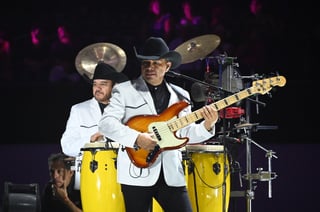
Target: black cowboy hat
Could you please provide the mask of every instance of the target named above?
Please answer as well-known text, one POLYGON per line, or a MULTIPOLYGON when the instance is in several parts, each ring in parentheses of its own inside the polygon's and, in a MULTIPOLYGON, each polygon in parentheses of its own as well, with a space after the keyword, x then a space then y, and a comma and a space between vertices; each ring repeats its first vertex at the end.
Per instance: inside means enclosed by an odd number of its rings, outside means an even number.
POLYGON ((94 71, 94 75, 93 76, 92 81, 96 79, 103 79, 112 80, 113 82, 120 83, 128 80, 127 76, 121 73, 116 71, 115 68, 108 64, 103 62, 99 62, 96 66, 94 71))
POLYGON ((172 64, 171 68, 173 69, 178 67, 181 63, 182 59, 180 53, 179 53, 175 51, 170 51, 169 48, 163 39, 159 37, 151 37, 146 40, 146 41, 143 47, 143 50, 141 54, 137 54, 136 50, 134 47, 135 53, 137 58, 141 60, 152 60, 165 59, 171 62, 172 64))

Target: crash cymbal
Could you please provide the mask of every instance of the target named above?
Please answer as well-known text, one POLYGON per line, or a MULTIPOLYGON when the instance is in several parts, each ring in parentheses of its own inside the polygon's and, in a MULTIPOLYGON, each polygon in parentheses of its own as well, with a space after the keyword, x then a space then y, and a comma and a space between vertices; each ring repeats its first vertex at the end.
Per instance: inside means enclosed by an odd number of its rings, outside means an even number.
POLYGON ((238 129, 249 129, 253 127, 254 126, 256 126, 260 124, 258 123, 243 123, 239 124, 235 124, 235 128, 238 129))
POLYGON ((116 45, 111 43, 104 43, 95 43, 88 46, 84 48, 80 51, 76 57, 75 64, 77 71, 83 76, 85 75, 87 78, 92 79, 95 67, 99 62, 103 62, 108 64, 114 67, 117 72, 122 72, 126 64, 127 57, 123 49, 116 45))
POLYGON ((216 49, 220 43, 220 37, 216 35, 212 34, 207 34, 209 35, 204 35, 193 38, 185 42, 176 48, 175 51, 179 52, 181 54, 182 58, 182 64, 184 64, 196 61, 196 60, 205 58, 205 57, 216 49))

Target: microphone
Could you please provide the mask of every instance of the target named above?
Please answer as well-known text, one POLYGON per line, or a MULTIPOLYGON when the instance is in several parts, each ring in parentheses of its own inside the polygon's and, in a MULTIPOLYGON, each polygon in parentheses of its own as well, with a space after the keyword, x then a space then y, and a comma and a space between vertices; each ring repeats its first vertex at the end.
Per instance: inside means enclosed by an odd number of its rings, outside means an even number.
POLYGON ((168 71, 166 74, 167 76, 172 77, 179 77, 182 75, 173 71, 168 71))
POLYGON ((191 95, 194 101, 198 102, 202 102, 206 101, 206 100, 208 97, 209 92, 207 91, 209 91, 209 87, 199 83, 193 83, 191 87, 191 95))
POLYGON ((225 140, 225 142, 234 143, 241 143, 241 140, 238 138, 227 136, 219 135, 216 140, 219 142, 223 143, 225 140))

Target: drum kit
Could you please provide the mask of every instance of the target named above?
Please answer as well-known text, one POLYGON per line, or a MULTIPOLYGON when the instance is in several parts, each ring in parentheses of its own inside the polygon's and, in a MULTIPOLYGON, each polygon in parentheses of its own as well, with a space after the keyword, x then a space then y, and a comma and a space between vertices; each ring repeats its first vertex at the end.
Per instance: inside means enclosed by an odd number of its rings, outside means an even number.
MULTIPOLYGON (((238 103, 219 111, 219 114, 223 124, 220 131, 217 131, 218 136, 208 141, 198 144, 187 145, 181 149, 183 157, 187 187, 193 210, 202 212, 217 211, 228 211, 230 197, 244 197, 247 201, 247 211, 251 211, 251 202, 254 197, 253 181, 267 181, 269 185, 269 195, 271 199, 271 181, 278 176, 271 169, 271 159, 276 157, 274 152, 264 148, 251 139, 251 130, 256 129, 264 129, 257 123, 249 123, 248 107, 245 111, 238 103), (246 144, 246 173, 242 175, 239 170, 239 178, 249 182, 243 191, 232 191, 230 182, 235 163, 241 171, 239 162, 235 161, 229 150, 227 143, 246 144), (268 171, 259 170, 256 174, 251 172, 251 144, 256 145, 267 153, 268 163, 268 171), (240 121, 236 125, 234 121, 240 121)), ((124 211, 124 204, 119 185, 116 180, 116 159, 118 147, 110 146, 109 142, 87 143, 82 149, 82 154, 75 159, 76 181, 75 188, 86 191, 81 193, 84 211, 124 211)), ((197 60, 205 60, 207 64, 205 74, 205 81, 200 81, 184 75, 170 72, 174 75, 194 82, 191 88, 191 96, 194 101, 206 104, 214 102, 222 97, 242 90, 244 86, 241 77, 237 69, 236 57, 229 57, 224 54, 213 56, 209 56, 219 45, 221 41, 219 36, 212 34, 208 34, 191 39, 183 43, 174 50, 182 55, 182 64, 191 63, 197 60), (218 73, 212 73, 208 67, 210 59, 217 63, 219 68, 218 73)), ((75 65, 79 73, 86 79, 92 79, 94 69, 98 62, 103 61, 113 66, 120 73, 126 65, 126 55, 120 47, 110 43, 95 43, 84 48, 77 54, 75 65)), ((151 211, 163 211, 158 203, 154 200, 151 211)))

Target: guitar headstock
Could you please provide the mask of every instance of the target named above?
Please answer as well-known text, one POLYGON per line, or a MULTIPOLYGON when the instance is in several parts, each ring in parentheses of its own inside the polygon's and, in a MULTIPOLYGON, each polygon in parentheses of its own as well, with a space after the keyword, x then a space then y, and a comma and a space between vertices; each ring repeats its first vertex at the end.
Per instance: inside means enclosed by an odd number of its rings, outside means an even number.
POLYGON ((276 77, 272 77, 260 80, 254 81, 252 87, 257 93, 264 94, 270 91, 273 87, 278 86, 282 87, 286 84, 286 80, 285 77, 281 76, 274 76, 276 77))

